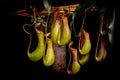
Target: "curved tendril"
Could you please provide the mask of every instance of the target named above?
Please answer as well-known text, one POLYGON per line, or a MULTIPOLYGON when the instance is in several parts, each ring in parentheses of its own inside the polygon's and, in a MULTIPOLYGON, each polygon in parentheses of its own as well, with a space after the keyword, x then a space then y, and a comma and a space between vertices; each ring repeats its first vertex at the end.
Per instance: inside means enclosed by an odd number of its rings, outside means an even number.
POLYGON ((33 8, 33 11, 34 15, 33 13, 34 21, 32 24, 25 24, 23 25, 23 29, 25 32, 26 33, 30 35, 30 34, 25 28, 25 26, 33 26, 37 21, 36 15, 35 12, 35 8, 33 8))
POLYGON ((73 41, 71 41, 68 46, 69 47, 68 50, 70 54, 69 58, 69 62, 67 68, 67 73, 71 73, 71 71, 69 69, 71 62, 71 54, 70 47, 73 43, 73 41))
POLYGON ((86 17, 86 11, 85 13, 82 21, 82 25, 80 29, 80 33, 83 29, 86 17))
MULTIPOLYGON (((86 11, 82 21, 82 25, 80 29, 80 33, 81 32, 84 26, 84 24, 86 17, 86 11)), ((73 27, 73 30, 75 34, 75 37, 78 37, 80 35, 78 34, 77 36, 75 29, 74 22, 74 18, 72 23, 73 27)))
POLYGON ((82 37, 83 33, 84 30, 83 29, 86 17, 86 11, 82 20, 82 25, 80 29, 79 34, 76 36, 79 36, 79 39, 78 50, 80 46, 80 49, 83 45, 83 41, 82 43, 80 42, 84 40, 82 40, 83 38, 82 39, 83 35, 82 37))
MULTIPOLYGON (((45 33, 46 37, 45 35, 45 48, 46 50, 47 42, 47 37, 51 34, 49 33, 47 33, 48 21, 50 17, 50 15, 49 13, 46 21, 45 33), (47 35, 48 34, 48 36, 47 35)), ((44 53, 43 58, 45 55, 45 50, 44 53)))
MULTIPOLYGON (((108 33, 108 29, 109 23, 107 19, 105 23, 106 26, 104 27, 107 29, 103 30, 101 28, 101 35, 104 35, 108 33)), ((104 19, 103 22, 102 24, 104 24, 104 19)), ((102 26, 102 28, 103 28, 103 27, 102 26)))
POLYGON ((74 22, 74 18, 73 20, 73 30, 76 38, 77 37, 78 37, 76 34, 74 22))
POLYGON ((33 11, 34 15, 33 13, 34 21, 32 24, 25 24, 23 25, 23 29, 25 32, 26 33, 30 35, 32 34, 28 32, 25 28, 25 26, 33 26, 37 21, 37 20, 35 12, 35 8, 33 8, 33 11))
POLYGON ((98 57, 97 55, 98 53, 98 46, 100 39, 102 29, 103 25, 103 23, 104 15, 101 15, 101 22, 100 26, 99 31, 97 42, 95 53, 95 59, 99 58, 98 57))
POLYGON ((32 41, 32 34, 25 29, 25 26, 33 26, 35 23, 31 24, 24 24, 23 27, 24 32, 28 34, 30 38, 30 41, 28 47, 27 53, 29 53, 30 48, 32 41))
POLYGON ((33 14, 34 12, 33 18, 34 16, 34 22, 31 24, 24 24, 23 27, 23 31, 28 34, 30 38, 30 42, 29 43, 27 52, 29 52, 32 41, 32 34, 25 29, 25 26, 34 26, 35 25, 37 21, 35 12, 35 8, 33 8, 33 14))

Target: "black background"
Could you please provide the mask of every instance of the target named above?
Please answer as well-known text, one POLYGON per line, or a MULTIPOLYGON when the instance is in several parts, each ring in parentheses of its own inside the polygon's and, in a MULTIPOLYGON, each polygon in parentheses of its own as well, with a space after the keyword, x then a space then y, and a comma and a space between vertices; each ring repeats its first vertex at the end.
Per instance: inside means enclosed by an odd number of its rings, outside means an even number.
MULTIPOLYGON (((5 28, 2 32, 3 35, 4 33, 5 45, 2 47, 5 47, 4 51, 3 49, 4 55, 2 58, 4 67, 3 74, 5 74, 5 77, 3 78, 16 79, 23 79, 42 80, 49 80, 47 79, 54 80, 84 80, 88 79, 95 80, 107 78, 115 78, 117 77, 113 75, 116 75, 118 70, 118 64, 119 58, 117 58, 119 54, 120 53, 116 51, 119 51, 119 37, 117 36, 119 33, 119 29, 118 25, 119 21, 118 16, 118 8, 116 8, 117 6, 114 4, 115 2, 107 0, 97 0, 97 4, 100 8, 106 6, 110 9, 115 7, 116 13, 115 26, 114 43, 112 46, 108 40, 109 39, 106 39, 108 46, 107 44, 107 49, 108 53, 107 57, 104 61, 99 63, 95 61, 94 56, 95 47, 97 38, 97 34, 99 25, 99 19, 98 14, 94 13, 92 14, 88 14, 88 19, 87 17, 86 23, 87 23, 85 27, 87 31, 89 31, 91 35, 92 47, 90 61, 89 59, 88 63, 81 67, 81 69, 79 73, 71 76, 64 73, 56 73, 51 70, 51 68, 46 68, 48 67, 43 66, 42 61, 36 62, 37 63, 32 62, 28 59, 26 54, 27 46, 29 42, 29 38, 27 34, 24 32, 22 28, 23 24, 29 22, 29 18, 24 17, 20 16, 10 15, 9 12, 13 12, 16 10, 23 9, 21 8, 29 7, 29 5, 34 5, 40 10, 44 9, 43 3, 42 0, 10 0, 6 2, 7 6, 7 14, 5 19, 4 20, 4 28, 5 28)), ((78 3, 83 3, 87 1, 88 0, 53 0, 52 3, 53 1, 52 5, 58 6, 59 5, 64 5, 78 3)), ((80 22, 76 22, 76 29, 79 29, 80 24, 77 24, 80 22)))

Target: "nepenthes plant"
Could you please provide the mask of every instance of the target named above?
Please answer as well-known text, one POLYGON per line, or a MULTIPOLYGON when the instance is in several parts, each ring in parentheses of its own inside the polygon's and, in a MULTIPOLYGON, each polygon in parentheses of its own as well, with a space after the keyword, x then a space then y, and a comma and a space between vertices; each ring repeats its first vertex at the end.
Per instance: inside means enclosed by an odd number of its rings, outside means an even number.
MULTIPOLYGON (((40 60, 42 60, 44 66, 48 67, 52 66, 53 70, 57 72, 61 72, 65 71, 67 74, 72 75, 79 73, 79 72, 81 69, 81 67, 85 65, 93 55, 94 53, 94 58, 97 62, 101 62, 105 60, 108 54, 106 46, 107 45, 106 41, 107 40, 103 37, 107 35, 107 38, 112 45, 114 40, 113 40, 115 16, 115 9, 112 10, 112 17, 110 18, 106 18, 105 15, 104 15, 107 8, 100 9, 97 7, 96 6, 96 2, 88 2, 84 4, 71 5, 73 6, 71 8, 70 5, 66 6, 59 6, 55 7, 54 5, 52 8, 52 1, 50 0, 43 0, 44 10, 38 13, 37 14, 37 9, 35 8, 32 10, 34 14, 30 16, 32 16, 33 23, 31 24, 24 24, 23 27, 24 32, 29 35, 30 41, 28 45, 27 51, 27 56, 31 61, 36 62, 40 60), (99 24, 98 29, 99 27, 98 33, 97 40, 92 39, 91 34, 90 30, 87 30, 88 27, 86 19, 88 14, 93 12, 97 12, 99 15, 99 24), (33 36, 30 32, 26 30, 26 26, 33 27, 34 30, 36 35, 37 35, 37 41, 38 39, 37 45, 33 51, 30 51, 33 38, 32 36, 33 36), (81 23, 79 20, 77 21, 77 19, 79 15, 83 17, 81 19, 81 23), (95 46, 91 43, 93 42, 97 42, 95 46), (76 26, 75 22, 78 22, 77 25, 76 26), (42 16, 46 16, 44 18, 44 20, 42 16), (40 30, 40 28, 43 28, 43 30, 40 30), (93 48, 95 48, 95 53, 93 49, 93 48), (38 19, 39 16, 39 21, 38 19)), ((88 28, 91 29, 92 27, 88 28)), ((93 32, 91 33, 94 33, 94 29, 93 32)))

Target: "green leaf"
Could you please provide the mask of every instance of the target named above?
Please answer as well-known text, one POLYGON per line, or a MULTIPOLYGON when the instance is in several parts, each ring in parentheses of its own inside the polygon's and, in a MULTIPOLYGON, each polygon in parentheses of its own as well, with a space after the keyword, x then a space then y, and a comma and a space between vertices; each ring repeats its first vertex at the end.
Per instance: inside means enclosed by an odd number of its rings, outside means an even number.
POLYGON ((108 28, 109 29, 108 34, 109 42, 110 40, 111 44, 113 44, 114 38, 114 29, 115 17, 115 8, 113 11, 113 15, 109 25, 108 28))
POLYGON ((48 16, 51 12, 51 8, 52 0, 43 0, 43 4, 45 8, 45 10, 46 8, 48 12, 48 16))
POLYGON ((72 14, 72 20, 74 20, 74 19, 77 14, 79 10, 80 8, 81 10, 81 5, 79 4, 76 8, 74 12, 72 14))

